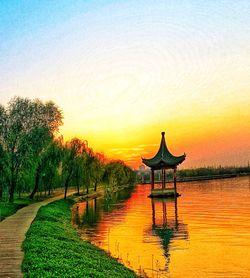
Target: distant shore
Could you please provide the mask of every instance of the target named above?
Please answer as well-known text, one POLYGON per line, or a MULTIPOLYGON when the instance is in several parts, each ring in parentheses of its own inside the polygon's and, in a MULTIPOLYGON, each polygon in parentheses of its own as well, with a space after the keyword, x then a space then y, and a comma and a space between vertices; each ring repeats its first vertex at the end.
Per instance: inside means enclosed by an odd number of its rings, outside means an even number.
MULTIPOLYGON (((223 174, 213 175, 199 176, 189 177, 181 178, 177 178, 177 182, 187 182, 198 181, 209 180, 220 179, 235 178, 245 176, 250 176, 250 173, 242 173, 238 174, 223 174)), ((145 184, 149 184, 152 182, 148 181, 146 181, 142 183, 145 184)), ((155 184, 160 184, 163 182, 159 181, 155 181, 155 184)), ((171 183, 174 181, 170 180, 167 180, 166 183, 171 183)))

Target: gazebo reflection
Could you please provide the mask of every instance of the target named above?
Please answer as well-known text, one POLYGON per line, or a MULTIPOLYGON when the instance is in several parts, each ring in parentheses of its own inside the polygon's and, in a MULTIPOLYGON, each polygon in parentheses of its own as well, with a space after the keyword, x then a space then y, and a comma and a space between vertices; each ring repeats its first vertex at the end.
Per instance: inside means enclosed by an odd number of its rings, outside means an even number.
POLYGON ((170 198, 163 199, 165 198, 157 199, 153 198, 155 199, 151 199, 152 213, 152 229, 162 226, 163 228, 168 226, 170 225, 166 225, 171 223, 171 228, 174 228, 177 232, 178 230, 178 224, 179 226, 178 217, 178 213, 177 198, 169 199, 170 198), (167 202, 170 206, 174 204, 174 220, 171 216, 170 223, 168 223, 167 218, 167 202), (156 204, 161 204, 162 206, 162 221, 157 222, 158 219, 156 219, 156 204))
POLYGON ((170 256, 171 242, 175 240, 188 240, 188 226, 178 219, 178 209, 177 198, 171 199, 151 199, 152 211, 152 228, 151 233, 156 236, 160 238, 166 260, 165 270, 167 269, 170 261, 170 256))

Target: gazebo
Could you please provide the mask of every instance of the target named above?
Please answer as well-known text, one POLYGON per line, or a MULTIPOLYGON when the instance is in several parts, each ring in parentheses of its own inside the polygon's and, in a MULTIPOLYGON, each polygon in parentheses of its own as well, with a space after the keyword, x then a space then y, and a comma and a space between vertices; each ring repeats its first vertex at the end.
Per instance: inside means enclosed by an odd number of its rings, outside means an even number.
POLYGON ((162 135, 160 147, 157 153, 154 157, 149 159, 143 158, 142 157, 142 162, 147 166, 151 168, 151 195, 148 197, 175 197, 179 195, 176 191, 176 174, 177 166, 182 163, 185 159, 186 158, 186 154, 184 153, 183 155, 179 156, 175 156, 171 154, 166 145, 165 136, 165 132, 161 132, 162 135), (173 169, 174 173, 174 188, 166 188, 166 175, 165 173, 166 169, 173 169), (162 188, 160 189, 155 189, 154 186, 154 171, 156 170, 161 170, 162 172, 162 188))

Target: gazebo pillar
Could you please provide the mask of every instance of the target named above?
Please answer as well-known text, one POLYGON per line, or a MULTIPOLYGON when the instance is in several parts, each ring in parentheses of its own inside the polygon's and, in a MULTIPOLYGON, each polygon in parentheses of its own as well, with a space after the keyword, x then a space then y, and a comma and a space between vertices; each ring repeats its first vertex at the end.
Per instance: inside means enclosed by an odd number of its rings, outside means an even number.
POLYGON ((166 186, 166 172, 164 168, 163 170, 163 187, 165 190, 166 186))
POLYGON ((176 184, 176 166, 174 169, 174 193, 176 199, 176 191, 177 193, 176 184))
POLYGON ((164 176, 163 169, 161 169, 161 177, 162 181, 161 179, 162 186, 162 190, 164 187, 164 176))
POLYGON ((154 187, 154 171, 151 167, 151 188, 153 191, 154 187))
POLYGON ((151 199, 152 211, 152 219, 153 227, 155 227, 155 204, 153 199, 151 199))

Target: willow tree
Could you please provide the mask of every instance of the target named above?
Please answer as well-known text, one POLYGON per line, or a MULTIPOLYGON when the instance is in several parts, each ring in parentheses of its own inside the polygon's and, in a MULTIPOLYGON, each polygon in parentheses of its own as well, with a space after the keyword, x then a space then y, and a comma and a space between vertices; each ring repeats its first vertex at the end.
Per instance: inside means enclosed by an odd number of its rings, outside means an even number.
POLYGON ((5 132, 6 118, 6 111, 4 107, 5 106, 0 105, 0 200, 2 199, 4 187, 5 180, 7 173, 7 165, 6 152, 4 149, 3 133, 5 132))
POLYGON ((120 186, 126 185, 130 185, 134 183, 135 183, 136 175, 134 171, 129 167, 125 165, 123 161, 118 160, 116 161, 112 161, 105 165, 105 171, 103 176, 103 180, 107 185, 112 187, 113 189, 120 186))
POLYGON ((74 138, 69 141, 66 142, 64 148, 63 152, 62 169, 62 175, 64 183, 65 193, 64 192, 64 197, 66 200, 68 188, 70 184, 70 182, 75 181, 78 186, 78 193, 79 191, 79 186, 80 180, 83 180, 84 171, 84 167, 86 156, 86 150, 84 141, 81 140, 77 138, 74 138))
POLYGON ((4 188, 4 184, 6 183, 6 179, 7 175, 6 170, 6 154, 4 150, 3 149, 2 145, 0 143, 0 200, 2 200, 4 188))
POLYGON ((46 150, 50 141, 52 140, 54 134, 62 123, 62 114, 59 108, 52 101, 44 103, 39 100, 32 100, 25 98, 15 97, 8 103, 7 108, 1 107, 0 132, 0 141, 4 150, 7 152, 7 161, 6 166, 9 174, 8 178, 9 196, 9 202, 13 202, 15 190, 20 173, 25 167, 29 167, 31 163, 36 173, 40 172, 40 165, 39 163, 42 155, 46 150))
POLYGON ((52 194, 51 193, 52 187, 52 183, 54 187, 55 186, 57 182, 59 175, 59 171, 63 156, 63 141, 62 137, 60 137, 56 139, 50 144, 48 149, 43 157, 42 162, 43 166, 42 169, 41 180, 43 184, 45 192, 47 189, 48 191, 48 195, 52 194))
POLYGON ((105 167, 104 161, 105 161, 104 155, 100 153, 95 153, 91 162, 90 167, 90 171, 91 179, 93 180, 94 186, 94 191, 97 191, 97 187, 102 180, 103 178, 105 167))
POLYGON ((32 161, 35 165, 34 178, 34 186, 30 196, 31 200, 39 188, 39 184, 43 181, 45 191, 47 188, 49 196, 51 192, 51 184, 55 176, 58 171, 62 157, 62 143, 60 138, 54 140, 47 132, 47 137, 44 133, 42 137, 44 140, 42 144, 41 143, 41 148, 35 153, 33 153, 33 157, 32 161))

